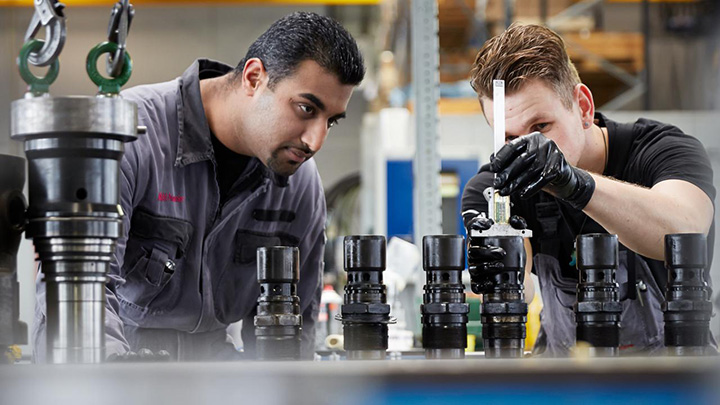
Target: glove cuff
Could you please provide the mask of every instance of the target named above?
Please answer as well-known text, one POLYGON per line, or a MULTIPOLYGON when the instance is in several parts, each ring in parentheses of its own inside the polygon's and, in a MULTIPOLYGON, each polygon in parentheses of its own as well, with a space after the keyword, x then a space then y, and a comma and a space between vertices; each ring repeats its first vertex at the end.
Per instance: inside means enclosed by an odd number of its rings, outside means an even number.
POLYGON ((587 172, 581 169, 573 168, 574 174, 576 177, 576 186, 571 194, 566 198, 563 199, 577 210, 583 210, 590 200, 594 193, 596 184, 594 178, 587 172))

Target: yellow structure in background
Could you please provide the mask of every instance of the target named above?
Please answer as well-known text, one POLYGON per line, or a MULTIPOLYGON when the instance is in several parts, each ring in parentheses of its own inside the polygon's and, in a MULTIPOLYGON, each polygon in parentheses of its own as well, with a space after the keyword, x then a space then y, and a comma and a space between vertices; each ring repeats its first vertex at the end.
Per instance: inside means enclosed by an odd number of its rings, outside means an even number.
MULTIPOLYGON (((136 6, 141 5, 163 6, 182 5, 195 5, 199 6, 214 5, 247 5, 251 6, 296 5, 372 5, 379 4, 382 0, 132 0, 130 3, 136 6)), ((67 7, 79 6, 111 6, 115 4, 117 0, 66 0, 62 1, 67 7)), ((0 0, 0 6, 11 7, 33 7, 33 0, 0 0)))

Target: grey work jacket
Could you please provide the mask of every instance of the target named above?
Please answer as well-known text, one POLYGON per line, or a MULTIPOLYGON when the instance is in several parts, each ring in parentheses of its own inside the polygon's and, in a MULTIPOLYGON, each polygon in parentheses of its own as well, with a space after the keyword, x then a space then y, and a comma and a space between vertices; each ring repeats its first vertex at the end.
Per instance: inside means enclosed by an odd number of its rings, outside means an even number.
POLYGON ((147 134, 128 144, 121 165, 120 186, 125 236, 119 240, 107 290, 106 330, 108 354, 126 351, 129 343, 133 350, 145 347, 159 349, 163 346, 180 359, 226 358, 235 354, 224 341, 226 325, 243 319, 246 348, 254 343, 253 318, 259 291, 256 267, 256 249, 261 246, 283 245, 298 246, 300 253, 300 278, 298 289, 303 320, 303 341, 306 352, 311 348, 321 289, 326 209, 324 194, 315 162, 308 160, 289 178, 279 177, 254 157, 232 188, 224 205, 219 206, 220 196, 210 131, 201 101, 199 79, 223 75, 231 70, 230 66, 208 60, 197 60, 178 79, 164 83, 134 87, 123 92, 122 97, 137 102, 140 125, 147 126, 147 134))

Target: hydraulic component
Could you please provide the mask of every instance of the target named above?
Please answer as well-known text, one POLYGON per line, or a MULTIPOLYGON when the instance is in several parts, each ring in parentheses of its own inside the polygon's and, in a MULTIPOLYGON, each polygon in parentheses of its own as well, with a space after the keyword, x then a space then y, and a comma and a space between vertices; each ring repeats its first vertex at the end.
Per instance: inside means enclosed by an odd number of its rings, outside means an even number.
POLYGON ((481 308, 481 318, 485 355, 489 358, 518 358, 523 356, 526 333, 525 325, 527 318, 528 305, 524 302, 524 271, 526 260, 526 254, 522 236, 472 236, 471 244, 501 247, 506 252, 501 261, 502 265, 494 270, 483 286, 483 300, 481 308))
POLYGON ((467 327, 469 307, 465 300, 464 287, 461 280, 462 272, 465 268, 465 242, 464 237, 457 235, 435 235, 423 237, 423 267, 426 273, 426 284, 424 288, 423 303, 421 307, 423 327, 422 332, 423 344, 426 354, 426 358, 433 359, 441 358, 446 359, 453 359, 464 358, 464 351, 467 346, 467 327))
POLYGON ((587 234, 578 236, 576 240, 577 250, 577 267, 579 271, 579 281, 577 287, 577 302, 574 307, 577 325, 576 334, 576 340, 589 343, 591 347, 591 354, 600 357, 618 356, 620 321, 622 309, 618 296, 618 285, 616 281, 616 272, 618 264, 618 240, 616 235, 602 234, 587 234))
POLYGON ((663 304, 665 327, 664 336, 668 354, 684 356, 703 355, 713 352, 709 344, 709 324, 712 313, 712 304, 710 300, 710 290, 705 279, 705 272, 708 266, 706 237, 702 234, 670 234, 665 236, 665 265, 668 271, 668 282, 665 295, 666 300, 663 304))
POLYGON ((387 303, 386 287, 383 283, 382 273, 386 266, 386 241, 384 236, 370 235, 366 236, 345 236, 344 241, 344 264, 348 279, 345 288, 344 301, 339 319, 343 322, 344 346, 348 360, 372 360, 385 359, 388 346, 388 323, 394 323, 394 319, 390 317, 390 307, 387 303))
POLYGON ((258 299, 257 314, 254 320, 256 340, 256 356, 258 360, 299 360, 301 355, 301 337, 302 319, 297 291, 297 284, 299 280, 299 250, 295 247, 276 246, 274 247, 260 247, 257 251, 257 275, 260 286, 260 295, 258 299))
MULTIPOLYGON (((0 155, 0 210, 0 352, 6 353, 12 345, 21 345, 27 343, 27 325, 19 320, 19 292, 17 278, 17 265, 16 258, 22 234, 25 227, 25 219, 26 202, 22 192, 25 182, 25 160, 19 157, 7 155, 0 155)), ((1 356, 3 360, 8 356, 1 356)))
POLYGON ((137 139, 137 108, 135 103, 118 98, 94 97, 35 97, 13 101, 11 109, 11 138, 23 141, 28 164, 29 203, 26 237, 33 239, 46 285, 47 315, 47 345, 48 363, 96 363, 104 360, 105 285, 110 264, 114 259, 116 242, 122 233, 122 212, 120 205, 119 169, 125 143, 137 139))

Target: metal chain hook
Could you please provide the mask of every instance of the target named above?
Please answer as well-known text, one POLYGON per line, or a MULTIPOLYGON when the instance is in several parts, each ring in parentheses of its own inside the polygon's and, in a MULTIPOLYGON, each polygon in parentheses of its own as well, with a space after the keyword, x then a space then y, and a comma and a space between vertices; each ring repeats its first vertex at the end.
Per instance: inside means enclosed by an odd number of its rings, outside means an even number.
POLYGON ((36 66, 47 66, 53 64, 57 59, 63 48, 66 36, 65 17, 62 11, 65 5, 54 0, 34 0, 35 11, 26 32, 24 40, 26 44, 33 40, 42 27, 46 27, 46 37, 42 48, 38 51, 29 53, 28 62, 36 66))
POLYGON ((127 37, 134 14, 134 10, 133 5, 129 3, 129 0, 120 0, 114 6, 112 10, 108 27, 108 42, 117 44, 117 50, 113 53, 109 54, 107 58, 106 71, 109 76, 115 78, 121 75, 123 71, 124 58, 126 50, 126 43, 127 37))

